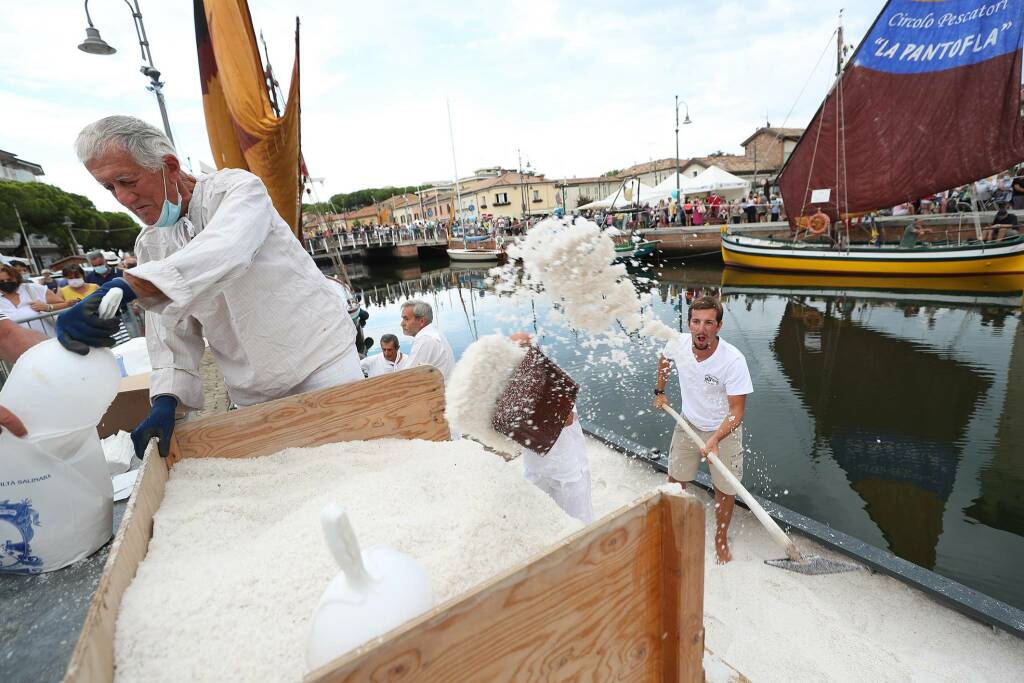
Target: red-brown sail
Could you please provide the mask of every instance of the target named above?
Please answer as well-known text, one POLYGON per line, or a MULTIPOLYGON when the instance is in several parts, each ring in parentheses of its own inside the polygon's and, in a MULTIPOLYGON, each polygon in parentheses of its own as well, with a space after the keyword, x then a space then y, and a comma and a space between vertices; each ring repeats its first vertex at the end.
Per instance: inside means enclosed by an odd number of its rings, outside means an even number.
POLYGON ((1021 42, 1024 19, 1024 0, 950 0, 944 1, 892 0, 885 6, 852 59, 817 112, 777 180, 792 222, 820 206, 833 217, 890 207, 1006 170, 1024 158, 1024 134, 1020 114, 1021 42), (813 190, 830 189, 828 203, 811 204, 813 190))

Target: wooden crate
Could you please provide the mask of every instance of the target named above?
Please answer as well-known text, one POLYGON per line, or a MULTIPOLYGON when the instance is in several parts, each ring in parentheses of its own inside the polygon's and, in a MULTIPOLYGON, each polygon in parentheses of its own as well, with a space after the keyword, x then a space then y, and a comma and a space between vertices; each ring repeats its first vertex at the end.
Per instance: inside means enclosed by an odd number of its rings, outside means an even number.
MULTIPOLYGON (((308 675, 307 681, 433 681, 567 679, 702 681, 704 510, 696 498, 655 492, 608 516, 519 567, 443 605, 308 675)), ((444 419, 443 381, 437 369, 421 367, 345 386, 326 389, 180 425, 176 428, 169 458, 147 457, 118 531, 65 676, 67 682, 113 681, 115 621, 122 597, 149 547, 154 515, 162 500, 170 468, 179 460, 194 457, 259 457, 290 447, 307 447, 342 441, 387 438, 446 440, 450 431, 444 419)))
POLYGON ((306 683, 346 683, 378 681, 424 682, 503 681, 703 681, 703 613, 704 509, 694 496, 654 492, 613 513, 518 568, 440 606, 425 615, 307 675, 306 683))

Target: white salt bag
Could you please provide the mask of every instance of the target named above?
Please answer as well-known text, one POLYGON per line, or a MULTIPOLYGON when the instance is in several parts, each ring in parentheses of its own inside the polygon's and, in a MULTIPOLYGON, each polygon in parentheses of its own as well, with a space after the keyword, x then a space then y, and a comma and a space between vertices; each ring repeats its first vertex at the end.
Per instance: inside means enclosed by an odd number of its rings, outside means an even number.
POLYGON ((29 348, 18 361, 0 392, 0 403, 23 421, 29 435, 20 439, 5 431, 0 434, 0 573, 38 573, 62 568, 93 553, 112 537, 113 489, 96 426, 117 393, 121 373, 113 355, 105 349, 93 349, 84 357, 66 350, 54 339, 29 348))
POLYGON ((374 638, 429 610, 433 603, 429 579, 423 569, 411 558, 387 546, 373 546, 361 553, 358 541, 343 508, 336 504, 329 504, 321 511, 321 521, 327 544, 342 571, 328 585, 313 615, 306 659, 309 670, 316 669, 374 638))

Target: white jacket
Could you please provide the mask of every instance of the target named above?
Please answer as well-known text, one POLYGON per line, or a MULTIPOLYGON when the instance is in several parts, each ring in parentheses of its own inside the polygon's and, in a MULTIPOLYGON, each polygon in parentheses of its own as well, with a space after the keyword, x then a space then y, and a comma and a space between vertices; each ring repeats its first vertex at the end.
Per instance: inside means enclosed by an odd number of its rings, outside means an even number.
POLYGON ((430 323, 419 331, 415 336, 409 358, 408 367, 415 367, 421 365, 430 365, 440 369, 446 384, 455 365, 453 350, 448 341, 434 323, 430 323))
POLYGON ((184 407, 199 409, 204 404, 200 363, 205 349, 204 336, 223 376, 232 402, 250 406, 286 395, 318 369, 339 360, 354 344, 356 330, 340 298, 276 211, 261 179, 246 171, 227 169, 198 178, 186 214, 172 228, 145 227, 136 240, 136 253, 141 264, 127 272, 152 283, 170 299, 164 302, 140 301, 146 307, 147 345, 153 370, 150 380, 150 395, 173 394, 184 407))

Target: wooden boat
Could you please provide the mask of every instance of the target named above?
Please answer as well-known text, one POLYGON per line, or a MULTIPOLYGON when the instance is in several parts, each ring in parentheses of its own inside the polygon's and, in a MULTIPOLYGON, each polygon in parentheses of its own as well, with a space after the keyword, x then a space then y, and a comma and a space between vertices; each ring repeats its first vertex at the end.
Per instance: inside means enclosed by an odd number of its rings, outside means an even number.
POLYGON ((615 261, 637 258, 643 258, 651 255, 657 250, 659 240, 647 240, 638 235, 634 237, 634 232, 630 230, 625 232, 615 227, 610 227, 603 230, 603 233, 611 238, 614 244, 615 256, 615 261))
POLYGON ((750 270, 725 268, 720 276, 723 295, 742 294, 767 294, 787 297, 796 296, 851 296, 861 299, 916 301, 935 303, 1019 307, 1024 293, 1024 274, 1010 274, 967 276, 926 276, 914 278, 883 276, 839 275, 750 270))
POLYGON ((468 262, 504 262, 507 257, 501 237, 496 238, 490 235, 480 235, 478 236, 464 236, 460 238, 453 238, 449 240, 449 245, 446 251, 451 261, 468 262))
POLYGON ((447 255, 452 261, 463 262, 499 262, 505 260, 506 256, 504 250, 500 249, 477 249, 455 248, 449 247, 446 251, 447 255))
POLYGON ((721 251, 725 264, 746 268, 814 273, 901 276, 974 275, 1024 272, 1024 238, 1015 236, 987 242, 976 219, 973 240, 933 242, 911 248, 850 243, 858 236, 850 221, 880 210, 910 202, 1005 171, 1024 159, 1024 130, 1020 125, 1021 43, 1024 5, 997 3, 975 21, 955 23, 934 21, 915 14, 917 7, 902 0, 889 0, 846 65, 842 26, 838 27, 836 80, 779 174, 778 181, 794 230, 826 241, 813 243, 723 235, 721 251), (965 49, 945 50, 954 44, 965 49))
POLYGON ((727 266, 751 269, 831 274, 933 277, 937 276, 1024 273, 1024 235, 989 243, 977 242, 962 244, 930 243, 909 248, 892 245, 851 245, 845 249, 808 243, 727 234, 722 237, 722 259, 727 266))
POLYGON ((615 246, 615 256, 616 260, 623 260, 633 258, 644 258, 653 254, 658 246, 659 240, 643 240, 635 242, 624 242, 615 246))

